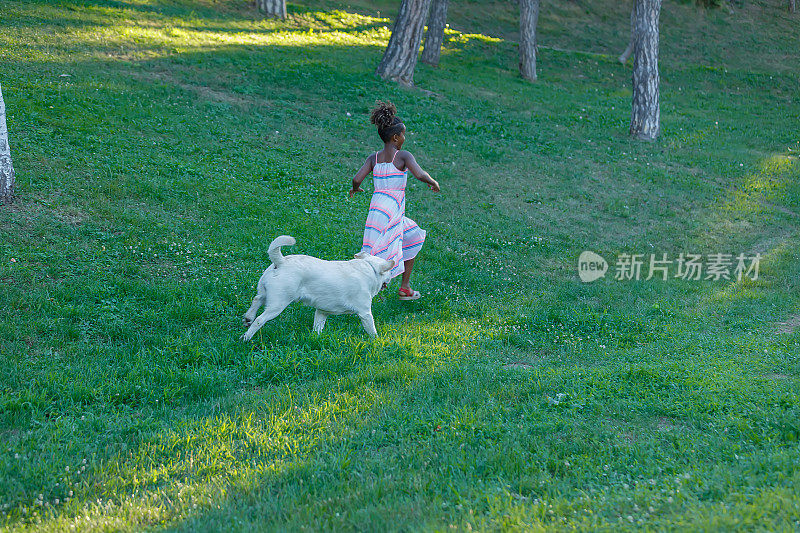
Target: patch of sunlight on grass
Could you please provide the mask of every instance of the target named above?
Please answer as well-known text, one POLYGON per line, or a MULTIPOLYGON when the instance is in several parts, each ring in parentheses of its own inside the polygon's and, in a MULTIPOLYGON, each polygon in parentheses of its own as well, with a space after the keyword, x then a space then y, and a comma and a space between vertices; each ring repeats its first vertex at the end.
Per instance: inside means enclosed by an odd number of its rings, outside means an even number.
MULTIPOLYGON (((718 306, 722 304, 728 304, 738 300, 759 298, 762 290, 768 288, 772 284, 767 280, 774 275, 776 276, 786 261, 792 260, 793 248, 789 242, 784 241, 760 256, 758 276, 756 280, 752 279, 752 274, 743 276, 738 280, 733 280, 722 289, 710 293, 701 299, 700 306, 718 306)), ((750 261, 746 260, 745 267, 749 267, 750 261)), ((736 266, 736 258, 734 257, 734 266, 736 266)))
POLYGON ((59 62, 101 55, 139 60, 158 58, 176 53, 191 52, 225 46, 291 46, 295 47, 332 45, 341 46, 385 46, 391 34, 388 19, 372 17, 341 11, 294 14, 285 22, 268 19, 244 20, 240 18, 219 18, 211 21, 193 18, 170 17, 154 11, 143 14, 136 10, 136 6, 150 6, 152 2, 138 2, 119 8, 100 6, 81 6, 73 13, 54 8, 47 9, 39 6, 35 12, 22 8, 15 10, 15 17, 35 16, 43 21, 42 30, 35 41, 37 46, 16 51, 16 36, 0 36, 0 41, 20 59, 42 62, 59 62), (58 24, 58 29, 49 28, 50 24, 58 24))
POLYGON ((478 343, 493 338, 497 335, 497 331, 483 323, 476 320, 463 320, 459 321, 414 322, 392 325, 384 328, 378 341, 383 347, 397 346, 406 354, 418 362, 424 363, 428 370, 434 370, 448 365, 474 352, 478 343))
POLYGON ((317 12, 292 15, 292 19, 300 21, 304 21, 310 18, 312 24, 315 22, 322 22, 326 23, 328 27, 343 30, 350 29, 362 26, 382 24, 391 24, 391 19, 374 17, 338 10, 327 12, 317 12))
POLYGON ((205 49, 226 46, 291 46, 296 47, 322 45, 367 46, 383 46, 388 40, 391 31, 384 27, 357 33, 349 33, 340 31, 324 32, 306 31, 302 32, 282 31, 271 33, 245 32, 233 33, 205 30, 195 30, 183 28, 145 28, 128 25, 107 27, 100 31, 82 35, 79 39, 85 42, 99 38, 106 44, 122 45, 128 42, 141 46, 163 47, 189 51, 199 48, 205 49))
MULTIPOLYGON (((387 44, 391 32, 387 27, 374 28, 354 33, 339 31, 322 32, 314 31, 279 31, 270 33, 250 32, 239 32, 235 33, 179 27, 167 27, 128 25, 114 25, 73 32, 59 37, 62 46, 78 49, 89 46, 83 56, 101 55, 136 60, 152 59, 175 54, 212 51, 223 47, 250 46, 308 47, 315 46, 367 46, 382 47, 387 44)), ((73 60, 82 54, 70 52, 69 57, 73 60)), ((61 57, 51 54, 52 61, 62 61, 61 57)), ((37 55, 35 59, 41 61, 42 57, 37 55)))
POLYGON ((796 162, 795 158, 781 154, 775 154, 762 160, 759 164, 760 169, 758 173, 748 175, 740 183, 728 189, 728 196, 723 200, 722 208, 726 210, 741 213, 756 213, 770 209, 760 203, 778 198, 786 191, 790 178, 796 171, 796 162))
MULTIPOLYGON (((739 190, 730 190, 726 198, 721 203, 719 210, 741 215, 747 214, 751 215, 761 213, 770 210, 760 203, 758 198, 754 198, 752 194, 739 190)), ((725 226, 728 231, 732 230, 735 226, 725 226)))
POLYGON ((756 227, 768 217, 791 215, 791 211, 786 206, 785 201, 791 202, 790 187, 794 186, 797 178, 797 163, 794 157, 781 154, 774 154, 758 162, 760 171, 742 176, 724 189, 715 202, 708 207, 703 225, 704 231, 697 237, 708 246, 719 246, 729 242, 731 235, 747 235, 752 233, 756 227))
MULTIPOLYGON (((52 10, 51 19, 45 19, 45 26, 50 22, 69 25, 55 32, 43 32, 37 49, 28 50, 24 57, 28 60, 57 62, 97 56, 137 60, 155 59, 175 54, 212 51, 217 48, 238 46, 249 47, 271 46, 294 47, 325 46, 352 46, 385 47, 391 35, 390 19, 374 17, 343 11, 295 13, 282 22, 271 19, 244 20, 240 18, 221 18, 210 21, 195 18, 171 17, 154 11, 143 14, 136 11, 137 6, 150 6, 152 2, 137 2, 121 8, 102 6, 81 6, 80 13, 66 20, 62 10, 52 10), (92 24, 85 25, 88 16, 92 24)), ((460 45, 474 43, 497 44, 504 40, 484 35, 464 33, 446 29, 450 43, 460 45)), ((24 9, 17 14, 24 14, 24 9)))
MULTIPOLYGON (((361 389, 357 394, 347 391, 332 392, 330 396, 294 398, 283 389, 264 393, 262 398, 247 407, 238 407, 238 412, 196 420, 187 420, 174 429, 146 441, 137 449, 113 459, 95 470, 91 486, 103 486, 103 493, 115 495, 113 499, 82 500, 80 492, 62 508, 46 510, 41 516, 40 529, 53 531, 116 528, 173 522, 218 506, 233 492, 304 466, 308 457, 321 443, 348 439, 357 431, 361 416, 386 400, 373 389, 361 389)), ((95 489, 87 489, 86 496, 96 495, 95 489)))
POLYGON ((702 299, 701 305, 712 306, 717 306, 730 303, 738 299, 752 298, 758 295, 757 289, 765 287, 766 285, 763 280, 753 280, 748 277, 743 277, 742 279, 733 281, 720 290, 709 294, 702 299))
POLYGON ((461 44, 467 44, 472 41, 476 41, 487 44, 498 44, 504 42, 504 39, 489 36, 481 34, 464 33, 447 28, 445 32, 447 42, 461 44))
POLYGON ((792 156, 788 156, 784 154, 773 154, 773 155, 761 161, 761 165, 762 173, 774 173, 783 172, 796 163, 796 158, 792 156))
POLYGON ((796 163, 795 158, 781 154, 775 154, 761 161, 760 166, 760 172, 748 177, 745 182, 745 190, 754 193, 761 193, 765 195, 774 196, 775 193, 785 190, 788 178, 796 163))

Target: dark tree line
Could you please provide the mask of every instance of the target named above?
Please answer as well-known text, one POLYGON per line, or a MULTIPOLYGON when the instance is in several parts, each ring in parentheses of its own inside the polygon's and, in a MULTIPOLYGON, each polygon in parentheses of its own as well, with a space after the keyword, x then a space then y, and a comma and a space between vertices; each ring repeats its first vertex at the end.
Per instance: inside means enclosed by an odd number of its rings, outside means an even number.
MULTIPOLYGON (((630 134, 636 138, 646 140, 655 139, 660 131, 659 76, 658 63, 659 27, 661 0, 634 0, 631 16, 631 35, 628 48, 619 58, 624 63, 630 55, 634 55, 632 108, 630 128, 630 134)), ((422 61, 438 66, 447 12, 447 0, 402 0, 389 42, 376 72, 380 77, 408 86, 413 86, 413 78, 426 19, 428 24, 422 61)), ((519 70, 521 77, 534 82, 537 78, 537 27, 541 0, 519 0, 520 14, 519 70)))
MULTIPOLYGON (((435 67, 439 64, 447 18, 448 0, 402 0, 387 47, 375 72, 384 79, 394 81, 406 86, 413 86, 414 73, 418 59, 435 67), (424 48, 420 57, 419 53, 424 33, 424 48)), ((656 138, 660 130, 659 77, 658 65, 659 21, 662 0, 634 0, 631 15, 631 28, 629 45, 619 58, 623 64, 633 54, 631 135, 639 139, 648 140, 656 138)), ((537 80, 537 27, 540 9, 540 0, 519 0, 520 12, 519 72, 522 78, 532 81, 537 80)), ((259 9, 269 16, 286 18, 286 0, 254 0, 259 9)), ((793 12, 795 0, 789 0, 789 9, 793 12)))
MULTIPOLYGON (((409 86, 413 85, 413 77, 424 27, 424 20, 428 21, 424 48, 420 59, 424 62, 436 66, 439 62, 447 13, 448 0, 403 0, 396 19, 389 42, 376 72, 382 78, 409 86)), ((538 20, 540 0, 520 0, 520 72, 523 77, 530 80, 536 80, 536 27, 538 20)))

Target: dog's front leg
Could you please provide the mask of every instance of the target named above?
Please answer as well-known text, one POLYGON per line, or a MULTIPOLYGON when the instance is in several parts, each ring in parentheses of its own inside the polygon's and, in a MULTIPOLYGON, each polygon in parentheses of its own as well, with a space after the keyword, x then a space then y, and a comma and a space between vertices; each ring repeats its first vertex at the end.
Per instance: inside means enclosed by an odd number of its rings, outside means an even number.
POLYGON ((329 313, 326 312, 319 309, 315 310, 313 329, 317 334, 321 333, 325 326, 329 313))
POLYGON ((370 336, 375 337, 377 336, 377 331, 374 322, 373 316, 370 309, 367 312, 358 314, 363 326, 366 331, 370 336))

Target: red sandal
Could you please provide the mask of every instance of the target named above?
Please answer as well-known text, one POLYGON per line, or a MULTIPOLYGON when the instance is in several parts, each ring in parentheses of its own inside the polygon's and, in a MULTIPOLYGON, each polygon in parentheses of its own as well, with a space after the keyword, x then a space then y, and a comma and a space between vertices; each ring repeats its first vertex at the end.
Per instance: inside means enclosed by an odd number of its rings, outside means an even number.
POLYGON ((410 288, 399 287, 401 288, 398 290, 399 300, 403 301, 416 300, 421 297, 421 293, 410 288))

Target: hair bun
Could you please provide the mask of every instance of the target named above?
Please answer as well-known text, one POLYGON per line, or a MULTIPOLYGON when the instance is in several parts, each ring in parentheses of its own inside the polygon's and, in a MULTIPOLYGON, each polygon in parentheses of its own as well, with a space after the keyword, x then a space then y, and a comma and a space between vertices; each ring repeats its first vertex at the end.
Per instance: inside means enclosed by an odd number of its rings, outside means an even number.
POLYGON ((381 129, 387 128, 391 126, 397 113, 395 105, 390 102, 377 101, 375 106, 372 111, 370 121, 381 129))

